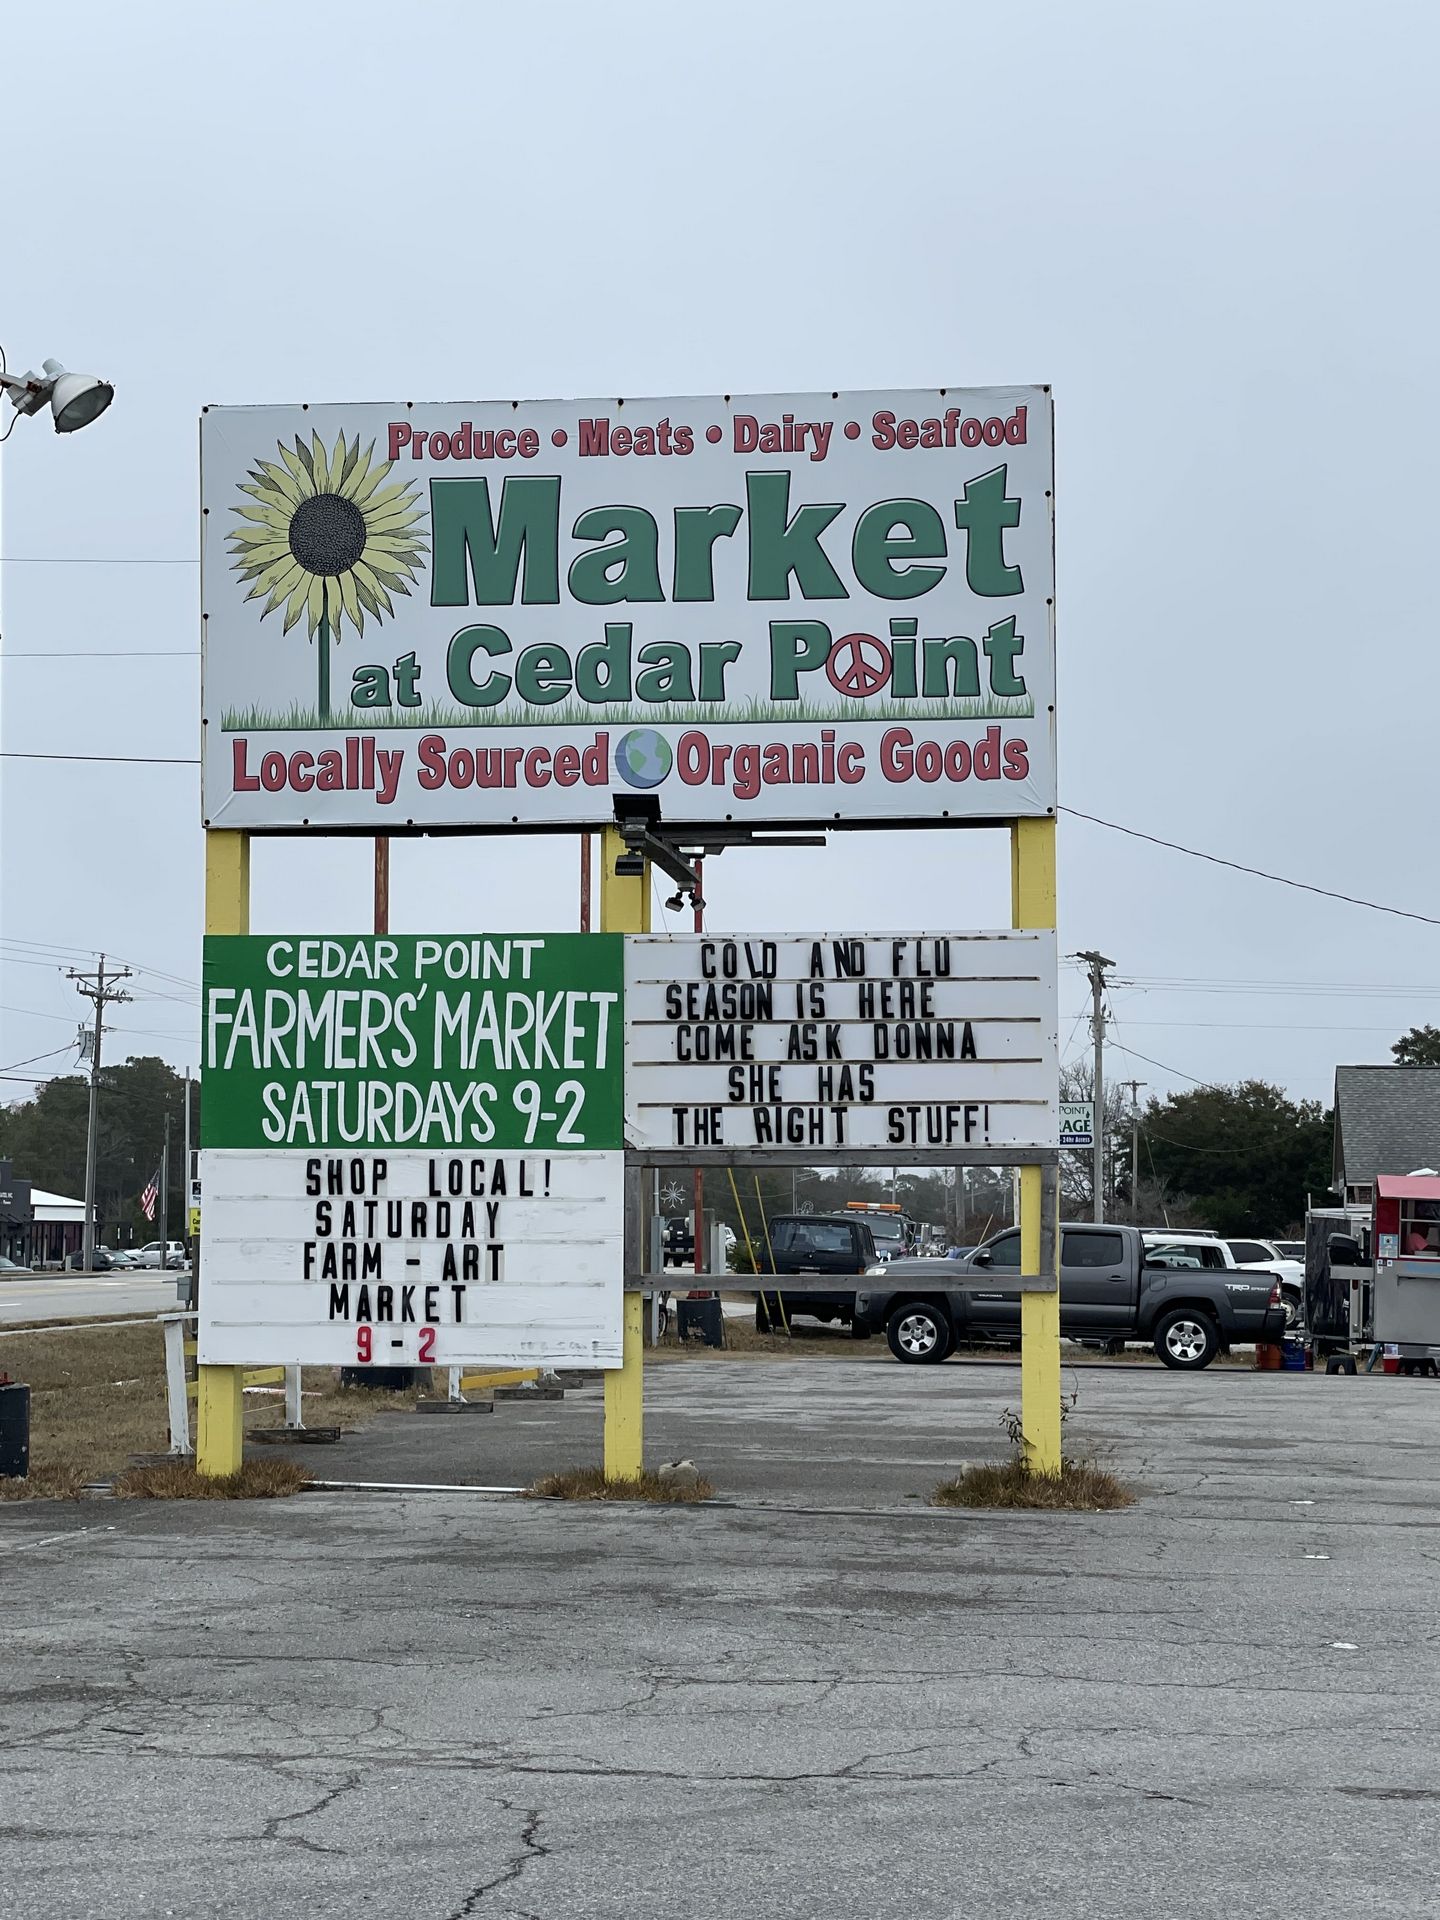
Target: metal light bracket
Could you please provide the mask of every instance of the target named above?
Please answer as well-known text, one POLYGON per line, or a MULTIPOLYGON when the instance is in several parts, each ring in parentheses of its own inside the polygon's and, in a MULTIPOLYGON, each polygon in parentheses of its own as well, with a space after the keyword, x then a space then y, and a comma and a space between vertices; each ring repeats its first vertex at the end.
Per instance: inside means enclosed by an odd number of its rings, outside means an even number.
POLYGON ((658 800, 647 797, 624 797, 616 795, 614 805, 617 827, 625 843, 625 851, 615 860, 615 873, 622 877, 643 877, 647 859, 674 880, 683 894, 688 894, 697 908, 703 906, 700 896, 700 877, 683 856, 677 843, 659 831, 660 811, 658 800))
POLYGON ((717 856, 730 847, 820 847, 826 845, 824 833, 765 834, 749 827, 726 823, 680 831, 662 829, 659 801, 651 796, 613 796, 616 825, 627 848, 616 860, 615 871, 621 877, 641 877, 647 858, 677 884, 678 891, 667 904, 678 911, 688 894, 692 907, 704 909, 700 878, 692 862, 717 856))

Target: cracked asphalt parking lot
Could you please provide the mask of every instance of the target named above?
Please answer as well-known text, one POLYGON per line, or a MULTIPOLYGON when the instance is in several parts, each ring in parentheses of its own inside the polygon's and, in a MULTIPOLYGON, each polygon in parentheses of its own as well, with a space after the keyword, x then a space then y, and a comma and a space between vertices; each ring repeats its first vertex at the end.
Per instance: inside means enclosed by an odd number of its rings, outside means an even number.
MULTIPOLYGON (((1070 1432, 1144 1485, 1137 1507, 1112 1515, 984 1516, 928 1510, 917 1501, 955 1461, 993 1451, 996 1413, 1019 1392, 1013 1367, 921 1369, 735 1361, 655 1370, 648 1389, 656 1458, 683 1443, 735 1502, 697 1509, 567 1507, 466 1494, 319 1494, 259 1505, 47 1504, 0 1506, 0 1910, 17 1920, 180 1915, 597 1920, 635 1914, 703 1920, 1073 1916, 1405 1914, 1431 1911, 1440 1772, 1436 1756, 1436 1382, 1088 1369, 1070 1432)), ((365 1445, 372 1466, 447 1447, 498 1478, 537 1451, 582 1458, 599 1429, 594 1397, 452 1421, 405 1417, 365 1445)))

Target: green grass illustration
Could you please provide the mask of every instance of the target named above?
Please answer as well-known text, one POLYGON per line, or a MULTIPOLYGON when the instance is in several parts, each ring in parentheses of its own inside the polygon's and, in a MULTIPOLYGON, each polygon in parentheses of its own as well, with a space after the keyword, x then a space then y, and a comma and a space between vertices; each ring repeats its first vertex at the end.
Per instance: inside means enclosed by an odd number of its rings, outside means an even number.
POLYGON ((962 720, 1030 719, 1035 711, 1033 698, 984 695, 943 700, 884 701, 865 705, 853 700, 776 702, 753 698, 743 702, 602 706, 575 701, 527 708, 476 708, 439 704, 416 708, 357 708, 323 722, 315 708, 295 704, 283 709, 247 708, 222 712, 224 731, 445 730, 550 726, 628 728, 646 724, 657 726, 772 726, 786 724, 922 723, 962 720))

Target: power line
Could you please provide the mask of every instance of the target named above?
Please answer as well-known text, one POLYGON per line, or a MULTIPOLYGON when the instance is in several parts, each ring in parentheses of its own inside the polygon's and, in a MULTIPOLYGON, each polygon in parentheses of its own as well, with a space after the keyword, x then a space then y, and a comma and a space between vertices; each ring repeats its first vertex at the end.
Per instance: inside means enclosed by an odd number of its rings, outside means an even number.
MULTIPOLYGON (((25 949, 28 953, 54 956, 65 959, 78 958, 87 959, 96 957, 98 950, 76 948, 53 943, 27 940, 21 937, 0 935, 0 948, 13 946, 25 949)), ((187 976, 178 976, 163 969, 118 956, 121 963, 138 975, 142 974, 199 993, 200 983, 187 976)), ((0 953, 0 960, 8 964, 53 965, 57 960, 33 959, 17 955, 0 953)))
POLYGON ((1183 1071, 1168 1065, 1129 1047, 1118 1038, 1118 1021, 1112 1000, 1109 1007, 1111 1025, 1114 1032, 1114 1044, 1131 1059, 1139 1059, 1198 1087, 1203 1087, 1215 1083, 1200 1080, 1183 1071))
POLYGON ((198 993, 200 989, 200 983, 186 976, 178 976, 155 967, 136 962, 132 959, 126 960, 121 956, 122 963, 132 968, 135 972, 146 974, 171 984, 191 989, 198 993))
POLYGON ((1189 847, 1073 808, 1061 807, 1058 811, 1187 856, 1298 890, 1389 915, 1440 927, 1440 918, 1376 902, 1279 875, 1189 847))
MULTIPOLYGON (((35 1018, 66 1024, 73 1024, 72 1017, 31 1009, 0 1005, 0 1011, 20 1017, 35 1018)), ((194 1036, 163 1033, 156 1030, 136 1029, 128 1027, 112 1027, 109 1031, 184 1043, 188 1042, 194 1036)))
POLYGON ((1436 996, 1440 989, 1435 984, 1402 986, 1311 981, 1249 980, 1222 978, 1151 976, 1134 975, 1119 978, 1115 983, 1119 989, 1144 993, 1215 994, 1236 994, 1246 997, 1273 995, 1345 998, 1399 999, 1436 996))
POLYGON ((0 935, 0 946, 17 946, 33 952, 84 958, 96 956, 98 950, 76 948, 55 943, 27 940, 21 937, 0 935))
POLYGON ((159 650, 21 650, 0 649, 0 664, 7 660, 28 659, 52 660, 71 659, 83 659, 185 658, 200 661, 199 649, 159 650))
POLYGON ((1156 1132, 1141 1122, 1142 1130, 1146 1138, 1156 1140, 1187 1151, 1218 1155, 1235 1155, 1236 1149, 1230 1147, 1216 1148, 1176 1140, 1172 1137, 1156 1132))
POLYGON ((0 963, 7 967, 22 965, 41 968, 52 974, 56 971, 58 963, 54 958, 43 959, 6 953, 0 955, 0 963))
POLYGON ((0 750, 0 757, 40 761, 84 762, 115 764, 170 765, 200 765, 199 757, 131 756, 92 754, 69 754, 0 750))
MULTIPOLYGON (((12 1063, 0 1071, 7 1075, 13 1072, 16 1068, 54 1057, 55 1055, 73 1051, 73 1042, 35 1056, 30 1056, 18 1062, 12 1063)), ((27 1078, 35 1078, 32 1076, 23 1076, 27 1078)))
POLYGON ((1082 1004, 1075 1017, 1063 1052, 1067 1057, 1073 1047, 1080 1023, 1085 1018, 1086 1010, 1082 1004))
POLYGON ((1127 1012, 1127 1024, 1152 1025, 1175 1030, 1251 1030, 1271 1032, 1338 1032, 1393 1033, 1395 1024, 1379 1025, 1330 1022, 1320 1023, 1199 1021, 1189 1020, 1151 1020, 1136 1018, 1127 1012))
POLYGON ((1112 1043, 1129 1057, 1141 1060, 1166 1072, 1171 1073, 1197 1087, 1205 1087, 1215 1083, 1198 1079, 1165 1063, 1143 1054, 1120 1041, 1117 1033, 1112 1043))

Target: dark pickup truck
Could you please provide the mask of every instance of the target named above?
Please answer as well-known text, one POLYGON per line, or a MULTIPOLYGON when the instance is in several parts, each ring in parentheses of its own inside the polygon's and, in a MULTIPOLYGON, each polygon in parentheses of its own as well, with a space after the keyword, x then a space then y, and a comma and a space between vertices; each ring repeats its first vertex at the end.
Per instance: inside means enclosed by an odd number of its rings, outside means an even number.
MULTIPOLYGON (((1281 1342, 1286 1321, 1278 1277, 1265 1271, 1188 1269, 1148 1262, 1140 1231, 1129 1226, 1065 1224, 1061 1230, 1060 1330, 1063 1337, 1095 1343, 1151 1342, 1159 1359, 1169 1367, 1199 1370, 1233 1343, 1281 1342)), ((1006 1275, 1020 1273, 1020 1235, 1014 1228, 991 1239, 962 1260, 906 1259, 866 1276, 867 1287, 854 1297, 853 1326, 857 1334, 884 1330, 892 1352, 903 1362, 942 1362, 958 1340, 1018 1340, 1021 1324, 1021 1291, 1005 1286, 1006 1275), (975 1284, 975 1274, 993 1280, 994 1286, 975 1284), (964 1289, 946 1283, 966 1275, 964 1289)))

